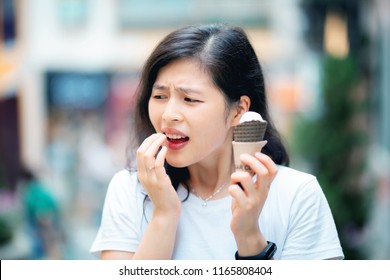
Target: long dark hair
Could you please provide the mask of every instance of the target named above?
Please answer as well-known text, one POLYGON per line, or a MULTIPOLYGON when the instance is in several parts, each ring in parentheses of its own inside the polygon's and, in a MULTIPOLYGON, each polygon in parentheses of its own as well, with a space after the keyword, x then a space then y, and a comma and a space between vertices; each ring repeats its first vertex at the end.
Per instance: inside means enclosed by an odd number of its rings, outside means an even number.
MULTIPOLYGON (((136 95, 137 96, 134 120, 134 131, 137 145, 141 144, 144 139, 155 132, 149 117, 148 104, 151 94, 153 85, 161 68, 178 59, 189 58, 197 60, 204 69, 211 77, 215 85, 223 92, 227 105, 231 106, 239 101, 241 96, 247 95, 251 101, 249 110, 257 112, 269 123, 264 137, 268 142, 262 151, 271 157, 276 164, 289 165, 289 158, 287 152, 275 127, 268 111, 264 79, 261 66, 244 30, 240 28, 221 24, 210 24, 208 25, 189 26, 177 30, 166 36, 156 47, 146 62, 142 70, 139 84, 136 95)), ((167 164, 166 169, 174 187, 177 188, 178 184, 185 181, 189 178, 188 168, 176 168, 167 164)))

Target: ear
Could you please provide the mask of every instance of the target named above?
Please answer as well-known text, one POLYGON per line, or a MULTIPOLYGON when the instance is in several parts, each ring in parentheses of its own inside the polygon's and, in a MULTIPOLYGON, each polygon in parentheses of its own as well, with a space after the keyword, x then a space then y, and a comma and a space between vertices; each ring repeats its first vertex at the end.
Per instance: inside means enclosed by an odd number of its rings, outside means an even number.
POLYGON ((245 95, 244 95, 240 97, 240 99, 239 103, 235 109, 232 125, 234 126, 238 125, 241 117, 245 112, 249 111, 251 101, 249 97, 245 95))

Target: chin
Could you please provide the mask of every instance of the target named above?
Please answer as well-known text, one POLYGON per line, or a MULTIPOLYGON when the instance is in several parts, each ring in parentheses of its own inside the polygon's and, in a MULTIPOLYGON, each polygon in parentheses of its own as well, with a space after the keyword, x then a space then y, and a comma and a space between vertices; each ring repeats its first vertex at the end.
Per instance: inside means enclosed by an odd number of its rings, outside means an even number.
POLYGON ((168 157, 167 156, 166 160, 169 165, 176 168, 182 168, 187 167, 189 166, 189 162, 187 161, 183 161, 176 158, 173 159, 168 157))
POLYGON ((173 167, 177 168, 181 168, 188 167, 188 164, 179 164, 181 163, 167 161, 168 164, 173 167))

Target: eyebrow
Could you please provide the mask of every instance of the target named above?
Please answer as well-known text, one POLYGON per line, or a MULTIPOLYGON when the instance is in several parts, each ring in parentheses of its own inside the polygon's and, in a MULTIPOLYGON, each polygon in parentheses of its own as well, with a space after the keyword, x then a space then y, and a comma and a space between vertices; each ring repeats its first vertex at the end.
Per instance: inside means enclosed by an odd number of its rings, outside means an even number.
POLYGON ((167 88, 167 87, 162 85, 156 84, 155 83, 152 87, 152 89, 162 90, 166 90, 167 88))
MULTIPOLYGON (((187 93, 191 93, 200 94, 202 93, 198 90, 192 88, 180 87, 174 87, 175 90, 179 92, 187 93)), ((154 84, 152 88, 158 90, 167 90, 168 88, 169 87, 159 84, 154 84)))

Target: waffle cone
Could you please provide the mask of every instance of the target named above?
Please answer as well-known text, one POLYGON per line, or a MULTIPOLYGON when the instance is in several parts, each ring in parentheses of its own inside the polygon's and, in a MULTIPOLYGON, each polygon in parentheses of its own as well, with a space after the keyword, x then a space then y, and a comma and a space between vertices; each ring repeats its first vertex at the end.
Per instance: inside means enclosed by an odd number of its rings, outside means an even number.
POLYGON ((250 168, 243 165, 240 159, 240 155, 245 153, 246 154, 253 155, 257 152, 261 152, 262 149, 267 143, 266 139, 262 141, 254 142, 238 142, 234 141, 232 142, 233 148, 233 152, 235 168, 237 170, 243 170, 250 171, 250 168))
POLYGON ((255 142, 262 141, 267 127, 267 122, 255 121, 251 121, 247 122, 241 123, 235 127, 233 133, 234 141, 237 142, 255 142))

